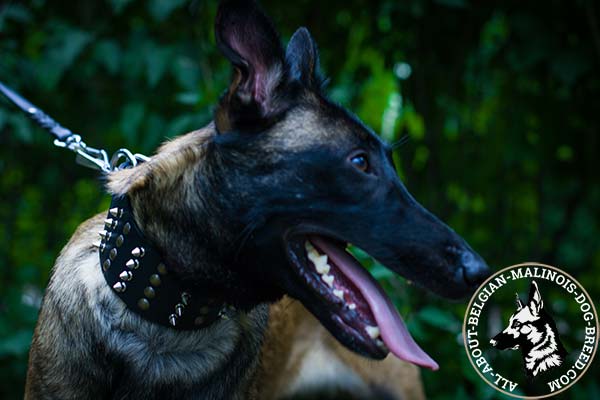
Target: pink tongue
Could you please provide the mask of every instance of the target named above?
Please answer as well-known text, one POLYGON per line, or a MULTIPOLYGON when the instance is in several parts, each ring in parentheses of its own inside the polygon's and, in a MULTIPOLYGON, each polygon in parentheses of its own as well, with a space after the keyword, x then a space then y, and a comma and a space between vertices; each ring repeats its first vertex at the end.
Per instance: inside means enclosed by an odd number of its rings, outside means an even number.
POLYGON ((439 368, 438 364, 418 346, 408 331, 404 322, 392 303, 381 287, 369 273, 352 257, 342 249, 331 244, 319 237, 311 237, 310 241, 331 258, 333 262, 343 273, 359 290, 368 303, 379 327, 381 336, 388 349, 400 359, 434 370, 439 368))

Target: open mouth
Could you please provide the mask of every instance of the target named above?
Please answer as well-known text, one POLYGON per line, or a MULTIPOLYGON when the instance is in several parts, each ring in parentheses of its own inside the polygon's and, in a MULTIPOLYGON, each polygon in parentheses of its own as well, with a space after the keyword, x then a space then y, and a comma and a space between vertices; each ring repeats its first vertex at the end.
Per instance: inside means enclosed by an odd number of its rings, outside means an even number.
POLYGON ((434 370, 438 370, 438 364, 418 346, 408 331, 404 322, 391 301, 377 281, 365 270, 355 258, 346 251, 346 243, 318 235, 301 235, 288 239, 288 256, 300 277, 320 300, 320 307, 325 307, 329 317, 326 325, 338 339, 343 338, 342 342, 356 351, 372 358, 383 359, 390 351, 400 359, 434 370))

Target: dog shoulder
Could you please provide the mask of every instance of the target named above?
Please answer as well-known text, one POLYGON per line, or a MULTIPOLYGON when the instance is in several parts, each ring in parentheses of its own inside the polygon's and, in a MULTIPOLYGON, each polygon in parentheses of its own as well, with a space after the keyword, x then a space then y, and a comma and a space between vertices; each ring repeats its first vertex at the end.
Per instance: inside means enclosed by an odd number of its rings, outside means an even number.
POLYGON ((318 396, 315 398, 342 396, 360 399, 382 398, 384 392, 390 399, 423 399, 424 395, 418 368, 391 356, 380 362, 369 360, 353 353, 338 343, 312 315, 298 302, 286 297, 270 307, 269 323, 261 355, 261 368, 256 384, 261 399, 293 398, 299 396, 318 396))
POLYGON ((85 377, 89 380, 95 378, 104 379, 105 374, 101 368, 95 368, 94 363, 83 361, 88 359, 92 337, 88 328, 91 324, 92 314, 89 309, 89 293, 101 286, 102 275, 97 270, 97 250, 92 243, 97 240, 97 232, 102 225, 103 215, 98 215, 81 224, 69 242, 62 250, 52 270, 49 284, 46 290, 31 346, 26 388, 26 398, 40 398, 41 394, 50 392, 60 387, 63 394, 81 395, 82 388, 92 386, 87 382, 73 382, 74 377, 85 377))

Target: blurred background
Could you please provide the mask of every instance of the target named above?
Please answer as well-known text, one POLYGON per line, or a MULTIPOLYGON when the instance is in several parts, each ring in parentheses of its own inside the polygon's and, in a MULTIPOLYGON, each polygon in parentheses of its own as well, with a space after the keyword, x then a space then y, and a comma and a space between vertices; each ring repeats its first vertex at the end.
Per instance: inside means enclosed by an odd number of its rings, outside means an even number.
MULTIPOLYGON (((600 162, 600 5, 591 0, 557 1, 388 0, 262 1, 286 42, 297 27, 307 26, 320 46, 323 71, 330 77, 329 94, 336 101, 348 107, 390 142, 406 135, 411 139, 396 151, 399 173, 416 198, 460 233, 495 269, 525 261, 538 261, 559 266, 579 280, 594 300, 600 299, 600 162)), ((212 107, 227 84, 231 69, 215 48, 213 30, 216 1, 157 0, 116 0, 67 2, 34 0, 0 2, 0 79, 69 128, 82 135, 89 145, 113 151, 123 146, 150 155, 162 140, 204 126, 211 118, 212 107)), ((80 222, 108 207, 109 199, 96 172, 75 165, 73 153, 53 147, 49 135, 35 126, 7 102, 0 100, 0 399, 22 398, 28 350, 40 303, 54 259, 80 222)), ((408 284, 366 258, 365 262, 390 291, 417 341, 442 365, 438 373, 423 371, 426 391, 430 399, 503 398, 480 380, 466 359, 460 334, 466 301, 449 303, 408 284)), ((598 359, 584 378, 562 398, 600 398, 598 359)), ((569 336, 569 320, 576 314, 563 312, 559 326, 569 336)))

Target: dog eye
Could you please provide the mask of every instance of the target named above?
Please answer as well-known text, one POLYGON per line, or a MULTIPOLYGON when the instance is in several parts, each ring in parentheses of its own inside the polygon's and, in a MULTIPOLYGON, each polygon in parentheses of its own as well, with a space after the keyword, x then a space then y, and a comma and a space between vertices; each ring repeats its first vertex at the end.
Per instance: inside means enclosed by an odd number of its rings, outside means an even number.
POLYGON ((353 166, 362 172, 366 172, 365 173, 369 171, 369 163, 366 154, 362 153, 359 153, 354 155, 350 157, 350 161, 353 166))

